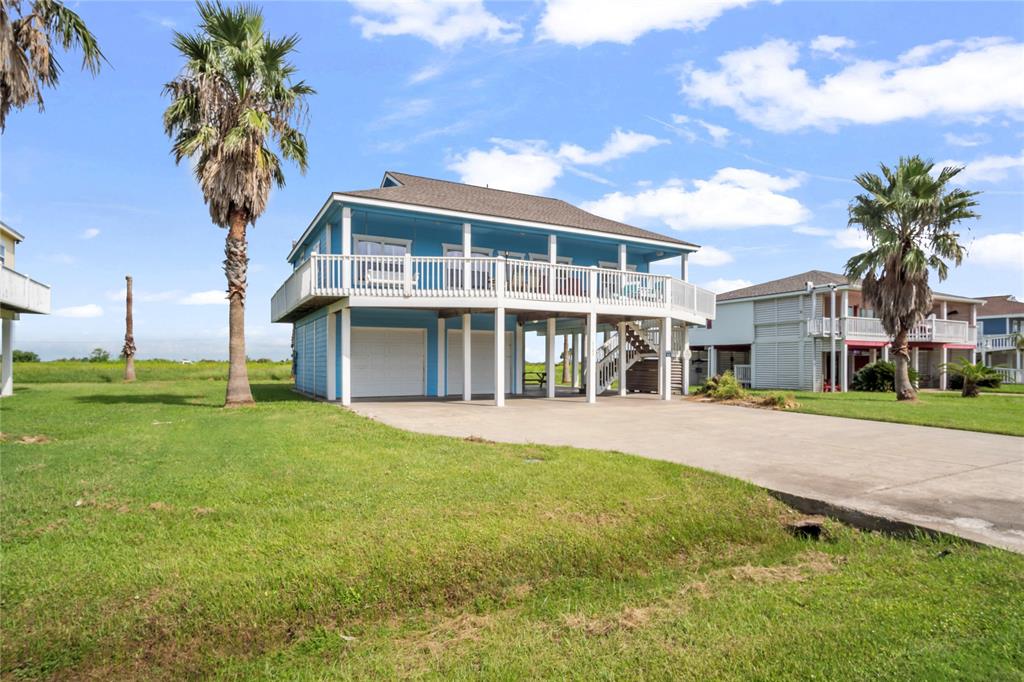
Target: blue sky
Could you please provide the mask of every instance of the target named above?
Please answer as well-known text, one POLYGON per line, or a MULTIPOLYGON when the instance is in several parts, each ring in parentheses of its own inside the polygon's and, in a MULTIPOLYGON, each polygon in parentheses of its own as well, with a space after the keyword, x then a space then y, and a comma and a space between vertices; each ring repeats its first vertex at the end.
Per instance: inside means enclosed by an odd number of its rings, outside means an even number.
MULTIPOLYGON (((617 3, 554 0, 528 3, 434 2, 270 3, 263 6, 268 32, 303 37, 295 62, 302 77, 319 91, 310 103, 310 168, 305 177, 289 168, 287 188, 273 193, 266 213, 251 232, 247 331, 250 356, 287 357, 289 327, 269 324, 269 297, 290 272, 284 256, 331 191, 373 187, 388 169, 556 196, 602 214, 706 245, 691 269, 692 281, 721 290, 814 269, 840 270, 862 238, 846 228, 846 205, 857 189, 849 178, 908 153, 966 164, 963 184, 982 191, 979 221, 963 229, 972 254, 938 289, 970 295, 1024 293, 1024 3, 817 3, 797 2, 617 3)), ((227 314, 222 298, 223 232, 212 224, 187 166, 175 167, 161 127, 162 84, 175 76, 182 62, 170 45, 172 30, 191 30, 197 13, 190 2, 83 2, 73 5, 94 31, 111 64, 94 78, 77 70, 77 55, 64 55, 61 87, 46 94, 46 113, 28 109, 11 115, 1 143, 0 217, 27 236, 18 251, 18 269, 53 286, 54 316, 28 318, 18 325, 16 345, 50 358, 119 346, 123 330, 122 277, 134 274, 139 357, 226 357, 227 314)))

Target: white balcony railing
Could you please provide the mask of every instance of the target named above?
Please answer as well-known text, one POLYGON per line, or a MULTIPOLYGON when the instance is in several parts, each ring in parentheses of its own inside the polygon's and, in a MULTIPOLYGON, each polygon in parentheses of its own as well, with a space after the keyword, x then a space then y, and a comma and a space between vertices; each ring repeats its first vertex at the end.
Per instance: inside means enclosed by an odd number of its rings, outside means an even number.
MULTIPOLYGON (((926 319, 919 324, 908 334, 908 342, 932 342, 971 345, 976 344, 976 329, 965 321, 932 319, 926 319)), ((837 337, 849 340, 885 341, 890 339, 879 318, 853 317, 837 318, 837 337)), ((832 322, 830 318, 813 318, 808 321, 808 332, 814 336, 829 336, 832 322)))
POLYGON ((51 294, 50 287, 6 267, 0 267, 0 307, 21 313, 49 314, 51 309, 51 294))
POLYGON ((655 316, 671 316, 694 321, 715 318, 715 293, 669 276, 501 258, 340 255, 312 255, 295 270, 272 298, 272 320, 281 321, 315 299, 350 297, 406 300, 411 306, 431 300, 440 305, 472 304, 477 299, 489 299, 478 305, 513 306, 544 308, 553 306, 655 316))
POLYGON ((994 369, 1001 377, 1003 383, 1010 384, 1019 384, 1024 383, 1024 369, 1009 368, 1003 367, 995 367, 994 369))
POLYGON ((983 335, 979 337, 977 345, 980 350, 984 350, 989 352, 1008 351, 1016 350, 1017 346, 1017 335, 1013 334, 1001 334, 997 335, 983 335))
POLYGON ((752 385, 752 369, 750 364, 738 364, 733 366, 734 375, 737 381, 741 384, 748 387, 752 385))

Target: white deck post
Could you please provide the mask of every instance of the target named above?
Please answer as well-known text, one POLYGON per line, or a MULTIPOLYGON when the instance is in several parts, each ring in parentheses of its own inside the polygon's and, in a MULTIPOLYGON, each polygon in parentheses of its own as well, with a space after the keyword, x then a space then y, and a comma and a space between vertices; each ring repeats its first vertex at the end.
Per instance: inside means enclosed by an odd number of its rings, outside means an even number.
POLYGON ((494 398, 495 406, 502 408, 505 404, 505 307, 495 309, 494 326, 494 370, 495 374, 494 385, 495 394, 494 398))
POLYGON ((871 348, 869 352, 869 363, 873 363, 877 361, 877 348, 871 348))
MULTIPOLYGON (((970 351, 970 360, 972 364, 977 363, 977 343, 980 338, 977 332, 977 304, 971 304, 970 311, 970 327, 975 329, 975 344, 970 351)), ((984 362, 984 355, 982 358, 982 362, 984 362)))
POLYGON ((439 316, 437 322, 437 381, 436 396, 441 397, 446 395, 446 361, 447 329, 446 318, 439 316))
POLYGON ((350 406, 352 398, 351 380, 352 370, 351 351, 352 347, 351 340, 351 308, 346 306, 340 311, 341 319, 341 353, 340 358, 341 362, 340 375, 341 384, 340 389, 342 405, 350 406))
POLYGON ((682 395, 689 395, 690 383, 691 352, 689 343, 688 332, 688 326, 685 322, 682 327, 682 351, 681 355, 682 359, 682 395))
POLYGON ((620 396, 627 396, 627 390, 626 379, 627 371, 627 341, 625 333, 626 329, 626 325, 625 321, 619 321, 618 326, 618 392, 620 396))
POLYGON ((327 384, 327 400, 332 401, 337 400, 336 371, 337 345, 337 312, 328 312, 327 319, 327 360, 326 364, 327 384))
POLYGON ((671 378, 672 318, 666 317, 661 320, 659 358, 659 365, 661 400, 671 400, 672 389, 671 378))
POLYGON ((524 380, 525 364, 525 329, 523 323, 517 320, 516 325, 516 340, 515 344, 516 352, 516 360, 515 375, 514 379, 516 388, 515 393, 522 396, 525 392, 524 380))
POLYGON ((688 281, 688 254, 684 253, 681 257, 681 279, 684 281, 688 281))
POLYGON ((841 345, 842 346, 841 367, 841 389, 843 393, 848 392, 849 388, 849 369, 850 349, 846 340, 844 340, 841 345))
POLYGON ((556 326, 556 318, 550 316, 546 322, 546 335, 545 339, 546 345, 546 352, 545 356, 546 366, 546 394, 548 398, 554 398, 556 394, 555 387, 555 348, 556 326))
POLYGON ((707 347, 706 351, 707 353, 707 378, 714 377, 717 373, 717 364, 718 366, 717 350, 715 346, 712 345, 707 347))
POLYGON ((351 267, 352 239, 352 211, 350 207, 343 207, 342 212, 341 241, 341 248, 340 252, 343 257, 341 267, 341 274, 342 278, 341 285, 342 289, 348 289, 352 287, 351 267))
POLYGON ((551 233, 548 240, 548 257, 551 267, 549 270, 548 283, 549 295, 554 297, 556 293, 556 281, 554 266, 557 262, 557 236, 551 233))
MULTIPOLYGON (((943 343, 941 350, 941 354, 939 372, 939 386, 940 390, 946 390, 948 383, 948 374, 946 366, 945 366, 948 361, 948 347, 943 343)), ((945 307, 945 302, 943 302, 943 306, 945 307)))
POLYGON ((836 306, 835 285, 830 286, 830 329, 829 333, 830 341, 830 356, 829 381, 834 393, 837 382, 836 349, 836 344, 838 319, 836 313, 836 306))
POLYGON ((889 343, 887 342, 882 348, 882 359, 885 361, 889 361, 889 343))
POLYGON ((13 320, 8 318, 4 318, 0 324, 0 332, 2 332, 2 341, 0 341, 0 355, 2 355, 2 369, 0 369, 0 397, 13 395, 13 320))
POLYGON ((596 403, 596 359, 594 351, 596 347, 596 339, 597 317, 596 312, 591 312, 587 314, 586 335, 587 340, 586 365, 586 401, 589 403, 596 403))
MULTIPOLYGON (((912 366, 914 370, 919 372, 919 347, 914 347, 912 354, 912 366)), ((919 380, 918 382, 915 386, 919 385, 919 380)))
POLYGON ((463 401, 472 401, 472 363, 471 352, 472 348, 471 341, 472 326, 471 315, 465 312, 462 316, 463 374, 463 401))
POLYGON ((618 262, 619 270, 624 272, 628 270, 627 255, 627 244, 620 244, 618 250, 618 262))
POLYGON ((572 364, 571 369, 571 387, 579 387, 579 369, 580 365, 579 358, 580 351, 579 334, 573 333, 571 337, 572 364))
POLYGON ((468 292, 472 287, 472 266, 471 261, 472 253, 471 224, 467 222, 462 225, 462 248, 464 260, 463 287, 468 292))

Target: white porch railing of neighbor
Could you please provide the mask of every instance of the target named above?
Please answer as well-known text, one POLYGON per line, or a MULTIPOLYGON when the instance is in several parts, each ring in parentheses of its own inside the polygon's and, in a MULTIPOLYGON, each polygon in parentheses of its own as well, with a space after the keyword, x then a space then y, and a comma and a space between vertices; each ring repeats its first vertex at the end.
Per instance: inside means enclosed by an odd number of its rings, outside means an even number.
POLYGON ((50 287, 34 280, 16 271, 6 267, 0 267, 0 304, 18 312, 26 312, 44 314, 49 314, 51 309, 51 294, 50 287))
POLYGON ((1001 335, 984 335, 979 338, 978 347, 987 351, 1004 351, 1016 349, 1016 336, 1013 334, 1003 334, 1001 335))
POLYGON ((280 319, 309 298, 342 296, 463 299, 495 299, 504 304, 533 301, 623 307, 656 315, 670 315, 674 308, 691 315, 714 319, 715 312, 715 293, 668 276, 503 258, 484 258, 315 254, 297 268, 272 298, 272 319, 280 319))
MULTIPOLYGON (((976 328, 969 325, 966 321, 933 319, 927 319, 918 324, 908 335, 908 340, 914 342, 935 342, 974 345, 976 341, 976 328)), ((886 340, 890 338, 883 328, 880 318, 845 317, 837 319, 837 337, 848 339, 879 340, 886 340)), ((809 334, 817 336, 828 336, 832 322, 830 318, 814 318, 807 320, 809 334)))
POLYGON ((737 381, 741 384, 750 387, 752 379, 751 365, 747 364, 738 364, 733 366, 734 375, 737 381))
POLYGON ((992 368, 1001 375, 1003 383, 1012 384, 1019 384, 1024 383, 1024 369, 1009 368, 1003 367, 992 368))

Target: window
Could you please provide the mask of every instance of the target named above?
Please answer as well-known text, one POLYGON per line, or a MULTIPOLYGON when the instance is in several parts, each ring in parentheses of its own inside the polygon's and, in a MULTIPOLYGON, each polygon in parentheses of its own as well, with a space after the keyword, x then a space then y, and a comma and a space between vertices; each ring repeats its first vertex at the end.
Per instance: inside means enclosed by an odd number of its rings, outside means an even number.
MULTIPOLYGON (((401 258, 356 260, 353 269, 353 283, 371 288, 390 288, 403 286, 405 281, 405 263, 401 258)), ((359 256, 383 256, 388 257, 403 256, 411 252, 411 240, 363 235, 354 236, 354 255, 359 256)))
MULTIPOLYGON (((534 261, 549 262, 549 254, 529 253, 529 260, 534 261)), ((559 264, 572 264, 572 257, 566 256, 557 256, 555 261, 559 264)))
MULTIPOLYGON (((599 261, 598 265, 601 268, 616 270, 620 270, 618 262, 604 261, 599 261)), ((637 265, 627 263, 627 271, 632 272, 637 272, 637 265)))
POLYGON ((392 238, 359 235, 354 237, 354 253, 357 255, 368 255, 403 256, 411 251, 411 240, 392 238))
POLYGON ((6 245, 0 244, 0 266, 6 266, 6 245))

